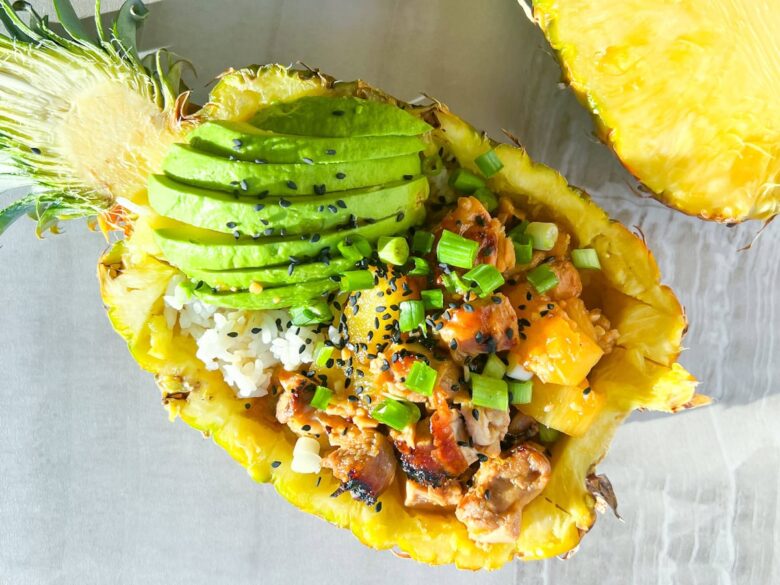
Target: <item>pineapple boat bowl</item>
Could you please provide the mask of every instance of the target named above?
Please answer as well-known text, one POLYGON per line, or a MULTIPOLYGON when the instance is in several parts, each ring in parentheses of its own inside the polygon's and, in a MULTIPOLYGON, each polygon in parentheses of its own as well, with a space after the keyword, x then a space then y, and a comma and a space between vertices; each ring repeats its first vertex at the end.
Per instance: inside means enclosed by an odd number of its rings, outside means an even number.
POLYGON ((29 25, 3 0, 0 13, 13 38, 0 38, 0 139, 14 176, 34 183, 31 194, 0 213, 0 230, 25 213, 37 218, 40 230, 56 230, 57 220, 93 216, 114 243, 97 264, 101 290, 110 320, 140 365, 154 374, 168 412, 218 442, 257 482, 269 482, 294 505, 347 529, 372 548, 397 550, 421 562, 493 569, 513 559, 540 559, 572 552, 596 521, 596 509, 615 502, 607 479, 594 473, 617 428, 635 408, 673 412, 708 402, 694 392, 696 381, 677 362, 687 321, 675 294, 660 283, 658 268, 644 244, 551 169, 533 162, 521 148, 492 141, 437 103, 411 107, 362 82, 339 82, 318 72, 272 65, 226 71, 201 109, 189 107, 177 80, 181 64, 160 52, 146 69, 136 55, 131 25, 144 10, 139 3, 126 4, 111 32, 98 28, 99 39, 91 39, 58 3, 68 37, 56 36, 34 12, 29 25))

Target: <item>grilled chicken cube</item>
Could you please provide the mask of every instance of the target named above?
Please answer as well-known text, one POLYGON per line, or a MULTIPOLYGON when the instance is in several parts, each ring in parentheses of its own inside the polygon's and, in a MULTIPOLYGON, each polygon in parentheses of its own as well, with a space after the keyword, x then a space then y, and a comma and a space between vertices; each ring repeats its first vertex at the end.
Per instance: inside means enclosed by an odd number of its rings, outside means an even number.
POLYGON ((394 453, 389 441, 379 432, 372 430, 359 430, 353 427, 350 431, 340 438, 338 448, 323 459, 322 466, 331 469, 334 475, 343 485, 332 495, 337 496, 345 492, 350 492, 353 498, 369 505, 375 504, 377 499, 391 484, 395 476, 396 465, 394 453))
POLYGON ((506 411, 481 407, 471 407, 465 404, 461 412, 472 441, 479 451, 491 457, 497 456, 501 451, 501 441, 507 433, 510 421, 509 413, 506 411))
POLYGON ((465 303, 455 308, 446 310, 434 329, 444 344, 449 347, 455 357, 472 356, 484 353, 492 353, 508 350, 516 344, 518 337, 517 315, 508 298, 499 292, 489 297, 465 303))
POLYGON ((455 512, 457 519, 465 525, 472 540, 482 543, 514 543, 520 535, 522 509, 541 492, 549 480, 551 469, 549 460, 536 448, 527 443, 512 449, 506 457, 491 459, 481 464, 479 469, 474 476, 472 486, 458 504, 455 512))
POLYGON ((514 247, 510 239, 506 236, 503 223, 499 220, 492 217, 479 200, 473 197, 462 197, 458 199, 457 207, 446 215, 441 221, 438 232, 445 229, 479 243, 479 249, 476 260, 477 264, 493 264, 501 273, 515 267, 515 256, 514 247))
POLYGON ((404 506, 411 508, 435 511, 453 511, 463 496, 461 485, 457 481, 451 480, 438 487, 422 485, 408 478, 405 484, 405 495, 404 506))

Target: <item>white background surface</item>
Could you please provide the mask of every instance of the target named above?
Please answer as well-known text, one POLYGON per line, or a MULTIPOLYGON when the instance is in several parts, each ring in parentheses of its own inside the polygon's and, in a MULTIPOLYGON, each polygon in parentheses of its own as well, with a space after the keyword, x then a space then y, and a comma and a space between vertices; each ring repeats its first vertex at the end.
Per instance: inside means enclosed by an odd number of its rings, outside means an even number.
POLYGON ((53 584, 232 584, 286 583, 339 584, 421 583, 690 584, 780 584, 778 500, 780 429, 779 265, 780 225, 770 226, 750 252, 737 252, 760 227, 754 224, 731 229, 690 219, 631 193, 631 181, 607 149, 593 140, 591 121, 569 92, 557 88, 559 71, 542 37, 512 0, 398 0, 222 1, 166 0, 154 5, 143 37, 145 46, 166 45, 193 60, 200 73, 199 88, 223 68, 253 63, 303 61, 345 80, 361 77, 404 99, 425 91, 497 138, 502 127, 518 135, 536 159, 555 166, 625 224, 641 226, 665 276, 687 308, 691 325, 682 361, 702 382, 700 389, 716 398, 715 406, 672 417, 637 415, 620 432, 601 470, 613 480, 625 522, 602 516, 573 559, 510 565, 495 573, 473 574, 423 566, 362 547, 350 534, 293 509, 268 487, 256 485, 223 451, 180 422, 169 424, 150 375, 140 372, 101 310, 94 264, 105 243, 78 224, 68 225, 65 235, 36 242, 31 222, 20 222, 0 242, 0 585, 53 584))

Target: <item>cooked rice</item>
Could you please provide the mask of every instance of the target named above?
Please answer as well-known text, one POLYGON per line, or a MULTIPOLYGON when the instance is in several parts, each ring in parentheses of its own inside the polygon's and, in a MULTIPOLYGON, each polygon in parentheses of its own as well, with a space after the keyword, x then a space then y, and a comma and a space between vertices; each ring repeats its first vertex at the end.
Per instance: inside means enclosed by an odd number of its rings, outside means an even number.
POLYGON ((192 298, 184 287, 180 286, 185 280, 183 276, 176 276, 171 281, 164 299, 167 324, 172 328, 178 323, 182 332, 193 337, 198 347, 197 356, 209 370, 220 370, 225 380, 241 398, 262 396, 266 394, 274 368, 280 364, 287 370, 293 370, 313 360, 314 347, 324 336, 313 327, 293 326, 290 322, 289 312, 282 310, 255 311, 219 308, 192 298))

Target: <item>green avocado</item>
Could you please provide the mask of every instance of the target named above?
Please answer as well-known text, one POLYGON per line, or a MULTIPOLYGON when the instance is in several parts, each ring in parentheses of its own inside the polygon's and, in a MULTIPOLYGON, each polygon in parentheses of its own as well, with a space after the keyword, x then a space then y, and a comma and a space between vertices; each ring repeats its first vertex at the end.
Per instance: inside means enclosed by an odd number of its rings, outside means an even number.
POLYGON ((278 134, 258 129, 247 123, 228 121, 210 121, 199 126, 188 135, 190 145, 199 150, 224 156, 232 156, 239 160, 277 164, 311 163, 332 163, 385 158, 421 152, 426 144, 417 136, 341 137, 321 137, 278 134))
POLYGON ((422 204, 407 211, 350 229, 341 229, 325 233, 314 243, 311 238, 302 240, 298 237, 266 237, 254 238, 247 236, 235 237, 167 220, 154 230, 157 243, 165 258, 186 273, 195 270, 224 270, 240 268, 275 266, 295 258, 302 259, 315 257, 327 248, 333 252, 341 240, 351 235, 360 235, 372 243, 382 236, 401 233, 424 220, 425 210, 422 204))
POLYGON ((428 124, 400 108, 391 104, 352 97, 307 96, 291 102, 278 103, 262 109, 253 117, 252 124, 258 128, 279 133, 308 136, 335 137, 383 136, 410 136, 423 134, 433 129, 428 124))
POLYGON ((248 291, 228 292, 215 292, 207 287, 196 287, 193 291, 196 297, 208 304, 222 307, 255 310, 262 310, 284 308, 308 303, 313 299, 338 289, 340 284, 329 278, 264 290, 258 293, 253 293, 248 291))
POLYGON ((247 195, 264 195, 269 194, 289 196, 309 195, 360 188, 392 182, 421 174, 421 161, 417 153, 379 159, 325 164, 259 164, 252 162, 232 160, 199 151, 187 145, 173 144, 162 165, 165 174, 181 182, 201 187, 247 195))
POLYGON ((306 234, 315 239, 322 233, 352 220, 353 215, 359 223, 362 219, 387 217, 421 204, 428 197, 429 185, 425 176, 408 181, 398 181, 384 186, 328 193, 322 196, 311 196, 283 198, 269 196, 259 200, 255 197, 243 196, 236 197, 224 192, 204 189, 179 182, 163 175, 151 175, 148 182, 148 198, 150 206, 159 214, 198 227, 225 233, 279 235, 282 229, 286 235, 306 234))
POLYGON ((296 265, 287 264, 283 266, 264 268, 245 268, 219 271, 207 270, 189 270, 189 277, 195 280, 202 281, 211 287, 222 289, 248 289, 253 283, 257 283, 264 287, 270 288, 285 285, 306 282, 331 276, 354 269, 355 261, 340 257, 331 259, 327 264, 323 262, 314 262, 296 265))

